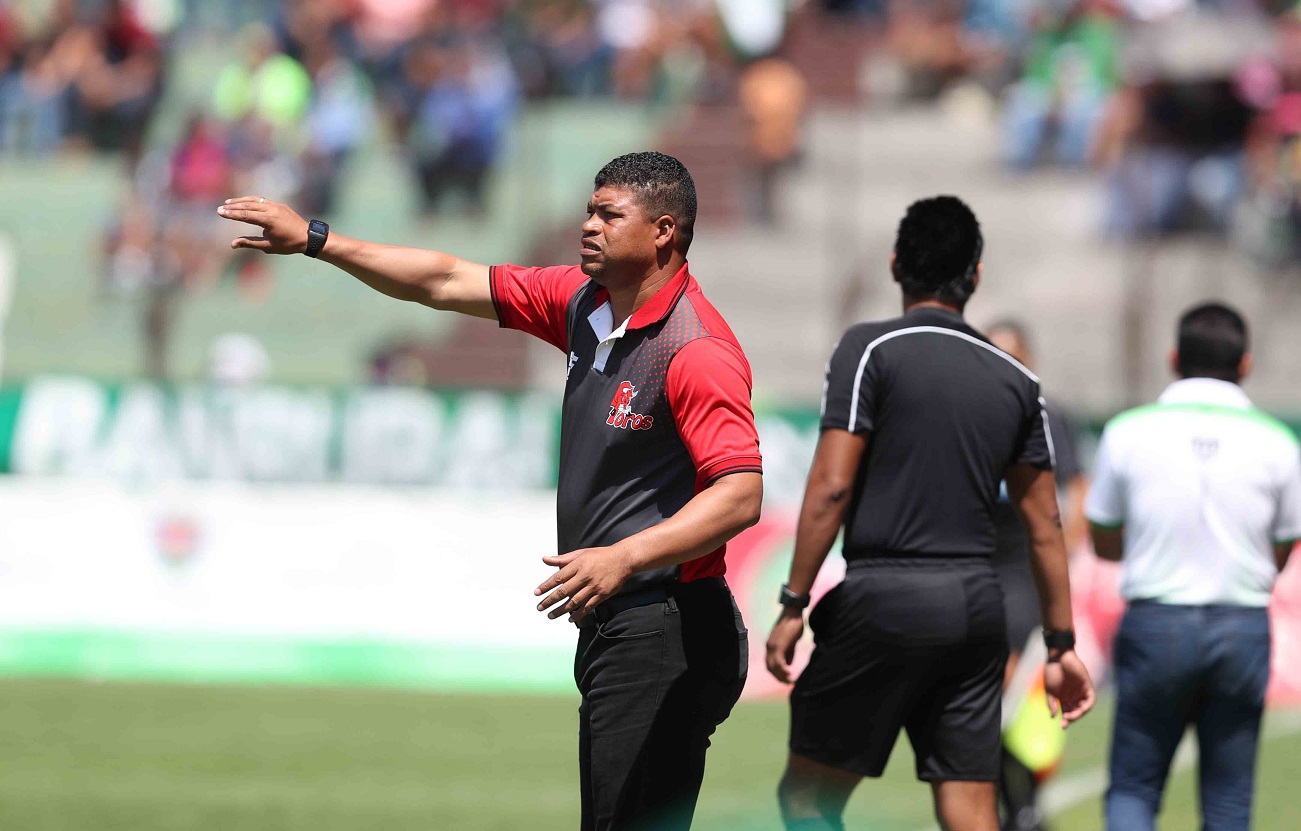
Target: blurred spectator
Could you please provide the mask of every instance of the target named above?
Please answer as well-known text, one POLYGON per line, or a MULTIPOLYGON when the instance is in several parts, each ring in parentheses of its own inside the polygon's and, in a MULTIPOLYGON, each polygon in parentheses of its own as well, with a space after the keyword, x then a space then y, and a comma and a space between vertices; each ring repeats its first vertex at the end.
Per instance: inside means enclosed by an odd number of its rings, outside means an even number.
POLYGON ((193 115, 178 148, 171 160, 170 179, 172 196, 183 205, 199 207, 210 212, 211 207, 232 192, 232 170, 228 149, 219 131, 219 126, 206 118, 193 115))
POLYGON ((162 45, 153 33, 142 24, 127 0, 107 0, 84 16, 76 0, 59 0, 20 16, 8 4, 0 3, 0 150, 49 153, 67 139, 103 151, 126 151, 129 163, 138 159, 148 123, 162 93, 163 67, 162 45))
POLYGON ((1260 112, 1250 129, 1247 147, 1251 195, 1235 217, 1235 233, 1238 243, 1248 255, 1261 265, 1277 268, 1301 258, 1301 9, 1294 9, 1280 19, 1276 33, 1276 53, 1273 60, 1260 60, 1248 66, 1240 76, 1240 86, 1245 96, 1260 112))
POLYGON ((144 376, 156 380, 168 380, 170 343, 176 316, 176 303, 185 271, 183 260, 187 248, 162 206, 151 204, 148 198, 137 192, 132 192, 116 215, 117 221, 109 227, 105 237, 103 283, 111 292, 142 298, 141 319, 144 350, 144 376))
POLYGON ((770 58, 752 63, 743 71, 740 83, 739 96, 747 127, 747 148, 754 193, 751 203, 752 219, 766 226, 774 221, 776 205, 776 183, 783 169, 794 162, 800 150, 807 97, 807 84, 800 71, 789 62, 779 58, 770 58))
POLYGON ((1107 228, 1122 236, 1158 234, 1203 227, 1224 232, 1245 184, 1244 151, 1247 131, 1255 113, 1236 82, 1240 68, 1269 42, 1270 30, 1254 16, 1239 17, 1189 10, 1135 27, 1125 47, 1124 85, 1113 102, 1099 139, 1100 157, 1111 166, 1107 228))
POLYGON ((307 115, 308 144, 303 167, 304 175, 299 198, 301 209, 313 214, 325 214, 333 210, 340 176, 348 157, 363 140, 373 119, 372 96, 369 82, 357 67, 343 57, 330 38, 322 38, 309 49, 306 59, 314 84, 314 93, 307 115))
POLYGON ((445 47, 427 40, 414 46, 403 66, 411 115, 406 140, 421 186, 423 210, 427 213, 437 212, 446 193, 458 192, 465 197, 471 212, 483 212, 487 174, 498 156, 516 105, 516 86, 512 69, 500 50, 481 44, 467 42, 445 47))
POLYGON ((604 95, 610 92, 610 77, 614 51, 612 46, 603 39, 597 29, 595 12, 590 4, 581 0, 562 0, 562 2, 543 3, 530 14, 523 15, 515 22, 520 30, 508 36, 509 49, 525 90, 531 95, 537 96, 555 93, 583 97, 604 95))
POLYGON ((299 124, 307 111, 312 91, 312 80, 306 69, 290 56, 278 51, 274 32, 264 24, 252 24, 241 33, 243 58, 227 65, 217 76, 213 93, 213 108, 221 119, 233 122, 251 116, 280 128, 293 128, 299 124))
POLYGON ((1120 33, 1107 0, 1068 0, 1065 8, 1046 7, 1040 10, 1026 58, 1024 74, 1008 91, 1004 119, 1004 151, 1007 164, 1023 170, 1035 164, 1054 133, 1056 162, 1067 167, 1082 167, 1091 161, 1098 127, 1108 98, 1116 84, 1120 33))
POLYGON ((149 122, 162 95, 164 66, 162 45, 151 31, 145 27, 128 0, 108 0, 90 28, 80 27, 64 36, 68 40, 85 40, 77 45, 85 52, 74 88, 70 133, 83 136, 95 149, 103 151, 123 150, 132 164, 140 155, 149 122))
POLYGON ((891 53, 901 63, 906 79, 905 98, 933 100, 954 81, 980 72, 1001 61, 1001 51, 984 38, 974 37, 965 20, 965 4, 960 0, 891 0, 888 18, 887 43, 891 53))
POLYGON ((18 151, 40 154, 52 151, 60 144, 65 128, 66 97, 70 82, 50 56, 53 33, 46 37, 26 38, 17 13, 6 4, 0 2, 0 152, 8 153, 18 151))

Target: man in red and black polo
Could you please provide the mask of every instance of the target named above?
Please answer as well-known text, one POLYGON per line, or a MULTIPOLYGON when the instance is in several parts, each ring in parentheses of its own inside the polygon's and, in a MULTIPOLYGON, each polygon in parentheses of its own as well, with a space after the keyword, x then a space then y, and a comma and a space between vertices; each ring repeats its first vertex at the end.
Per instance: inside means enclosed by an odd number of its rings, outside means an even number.
POLYGON ((288 207, 253 196, 226 201, 218 214, 262 227, 262 235, 237 238, 231 245, 274 253, 305 253, 332 263, 388 296, 499 321, 553 344, 567 356, 558 493, 559 554, 542 558, 557 571, 536 589, 538 608, 553 619, 567 614, 579 627, 574 677, 581 693, 580 754, 583 829, 689 828, 701 782, 709 737, 730 712, 746 679, 746 630, 723 577, 725 542, 757 520, 762 496, 761 463, 750 402, 751 369, 731 330, 701 292, 686 263, 696 211, 695 184, 678 159, 649 151, 618 157, 599 171, 582 228, 582 267, 480 266, 443 253, 368 243, 330 233, 324 222, 307 222, 288 207))

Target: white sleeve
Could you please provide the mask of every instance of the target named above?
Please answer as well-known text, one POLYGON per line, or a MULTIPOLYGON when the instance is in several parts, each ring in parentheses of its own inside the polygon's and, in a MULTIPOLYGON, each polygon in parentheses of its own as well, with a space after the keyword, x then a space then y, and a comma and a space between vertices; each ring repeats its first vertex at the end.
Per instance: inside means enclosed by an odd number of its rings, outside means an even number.
POLYGON ((1116 438, 1114 430, 1109 428, 1104 431, 1096 452, 1085 509, 1086 515, 1091 524, 1104 527, 1120 527, 1126 523, 1126 490, 1123 478, 1118 468, 1116 456, 1116 438))
POLYGON ((1294 542, 1301 539, 1301 449, 1294 447, 1283 477, 1282 486, 1279 493, 1279 502, 1276 509, 1272 537, 1275 543, 1294 542))

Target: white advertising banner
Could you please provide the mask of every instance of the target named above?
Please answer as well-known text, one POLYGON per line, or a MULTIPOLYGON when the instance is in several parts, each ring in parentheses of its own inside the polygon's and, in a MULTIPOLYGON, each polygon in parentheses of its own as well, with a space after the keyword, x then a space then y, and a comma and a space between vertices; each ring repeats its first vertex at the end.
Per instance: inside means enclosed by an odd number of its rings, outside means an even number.
POLYGON ((127 674, 161 674, 354 680, 442 682, 457 674, 467 684, 515 679, 523 686, 565 684, 576 633, 572 625, 537 613, 532 591, 552 570, 540 560, 555 547, 554 495, 546 492, 492 496, 356 486, 263 486, 184 482, 137 490, 104 481, 7 479, 0 483, 0 671, 97 671, 127 674), (378 673, 373 665, 408 664, 387 670, 378 673), (179 652, 190 657, 169 670, 179 652))

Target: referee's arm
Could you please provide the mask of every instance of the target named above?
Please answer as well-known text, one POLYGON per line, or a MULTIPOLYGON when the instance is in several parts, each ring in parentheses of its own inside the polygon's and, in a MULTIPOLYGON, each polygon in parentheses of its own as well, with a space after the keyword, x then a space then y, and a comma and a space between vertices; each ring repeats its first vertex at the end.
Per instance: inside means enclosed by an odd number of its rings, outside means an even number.
POLYGON ((1023 519, 1031 545, 1031 563, 1039 595, 1044 628, 1055 631, 1072 631, 1073 626, 1067 557, 1053 471, 1022 464, 1009 467, 1006 478, 1011 502, 1023 519))
MULTIPOLYGON (((318 258, 345 271, 379 292, 396 299, 420 303, 429 307, 490 319, 498 318, 491 296, 489 267, 441 252, 373 243, 342 236, 331 231, 318 258)), ((306 252, 308 243, 308 222, 287 205, 249 196, 227 200, 218 210, 219 216, 257 226, 263 230, 260 235, 240 236, 230 243, 236 249, 253 249, 272 254, 298 254, 306 252)))
MULTIPOLYGON (((1060 632, 1073 631, 1068 564, 1057 499, 1055 478, 1051 470, 1028 464, 1017 464, 1008 469, 1006 479, 1011 500, 1026 526, 1032 548, 1031 565, 1039 596, 1044 629, 1060 632)), ((1048 695, 1050 713, 1055 716, 1060 710, 1063 729, 1087 713, 1095 702, 1095 693, 1087 669, 1072 649, 1050 649, 1044 672, 1045 689, 1048 695)))
MULTIPOLYGON (((806 594, 810 592, 821 568, 842 527, 856 475, 869 441, 869 433, 856 434, 842 429, 827 429, 820 435, 810 471, 798 521, 794 554, 788 585, 793 594, 806 594)), ((790 683, 790 665, 794 658, 795 647, 805 630, 803 609, 784 607, 767 643, 766 665, 772 675, 783 683, 790 683)))

